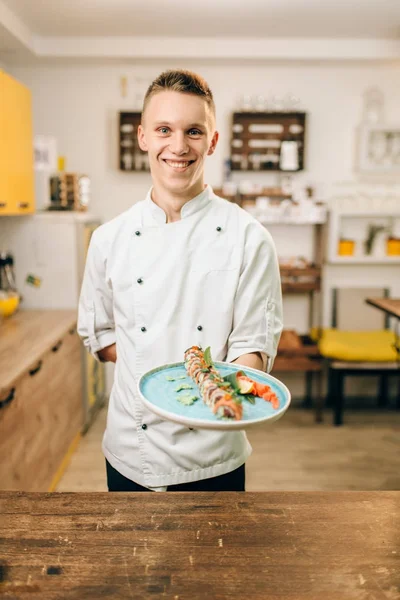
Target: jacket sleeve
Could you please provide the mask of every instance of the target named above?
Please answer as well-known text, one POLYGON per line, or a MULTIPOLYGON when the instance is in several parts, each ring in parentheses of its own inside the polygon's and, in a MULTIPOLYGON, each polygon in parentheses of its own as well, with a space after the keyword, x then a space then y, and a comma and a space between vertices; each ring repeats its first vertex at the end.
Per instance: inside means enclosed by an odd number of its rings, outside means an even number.
POLYGON ((96 241, 96 232, 94 232, 91 239, 87 255, 79 302, 78 317, 78 333, 82 339, 85 346, 98 361, 98 351, 116 342, 115 327, 113 313, 113 299, 112 290, 106 280, 106 261, 99 248, 96 241))
POLYGON ((243 260, 235 301, 232 330, 228 340, 227 362, 232 362, 244 354, 252 352, 260 352, 268 357, 266 368, 269 373, 272 368, 283 326, 281 282, 278 261, 274 243, 270 234, 260 223, 255 221, 247 225, 244 247, 243 260))

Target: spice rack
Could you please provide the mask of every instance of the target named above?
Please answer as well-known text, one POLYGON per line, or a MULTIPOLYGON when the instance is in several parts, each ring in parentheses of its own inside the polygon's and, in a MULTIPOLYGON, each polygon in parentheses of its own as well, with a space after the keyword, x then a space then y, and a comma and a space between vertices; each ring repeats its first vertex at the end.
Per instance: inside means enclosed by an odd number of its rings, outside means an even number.
POLYGON ((275 171, 296 172, 304 169, 306 120, 306 113, 302 112, 233 112, 231 147, 231 171, 275 171), (295 142, 298 155, 297 168, 281 168, 281 154, 282 142, 295 142))
POLYGON ((131 172, 149 171, 149 165, 147 152, 142 151, 139 147, 137 137, 137 133, 141 120, 141 112, 119 112, 119 170, 131 172))

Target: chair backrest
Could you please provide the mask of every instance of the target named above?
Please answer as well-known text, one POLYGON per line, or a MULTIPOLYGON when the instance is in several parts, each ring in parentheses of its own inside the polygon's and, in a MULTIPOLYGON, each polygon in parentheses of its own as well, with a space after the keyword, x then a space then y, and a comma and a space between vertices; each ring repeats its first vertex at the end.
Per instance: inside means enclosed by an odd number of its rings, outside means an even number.
POLYGON ((332 327, 343 330, 370 330, 385 329, 389 328, 389 317, 379 310, 365 303, 366 297, 389 297, 389 288, 333 288, 331 324, 332 327))

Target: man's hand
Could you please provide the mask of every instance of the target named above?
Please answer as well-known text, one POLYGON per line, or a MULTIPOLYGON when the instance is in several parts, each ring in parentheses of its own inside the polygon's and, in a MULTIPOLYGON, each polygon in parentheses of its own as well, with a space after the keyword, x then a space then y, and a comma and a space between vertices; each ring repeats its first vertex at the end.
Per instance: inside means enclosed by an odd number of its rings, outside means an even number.
POLYGON ((258 352, 251 353, 245 354, 241 356, 234 361, 232 361, 232 364, 239 364, 246 367, 250 367, 264 372, 264 367, 262 355, 258 352))
POLYGON ((115 343, 111 345, 104 348, 98 352, 98 356, 102 362, 111 362, 116 363, 117 358, 116 345, 115 343))

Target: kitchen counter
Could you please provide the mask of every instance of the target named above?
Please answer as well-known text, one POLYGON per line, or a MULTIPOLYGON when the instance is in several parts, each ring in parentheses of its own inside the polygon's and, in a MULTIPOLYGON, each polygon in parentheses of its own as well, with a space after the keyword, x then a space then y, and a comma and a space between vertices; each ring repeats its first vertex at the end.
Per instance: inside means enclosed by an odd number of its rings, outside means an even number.
POLYGON ((217 599, 286 600, 395 600, 400 598, 400 492, 374 492, 150 493, 104 493, 60 494, 0 492, 0 536, 2 540, 0 567, 0 598, 53 600, 165 598, 171 600, 217 599))
POLYGON ((0 396, 16 379, 29 371, 37 362, 41 356, 57 343, 62 336, 72 328, 76 329, 77 314, 76 310, 19 310, 12 316, 0 322, 0 396))
POLYGON ((83 345, 76 332, 76 310, 27 310, 18 312, 0 324, 0 489, 36 492, 43 492, 55 489, 69 459, 80 438, 83 425, 83 371, 82 367, 83 345))

